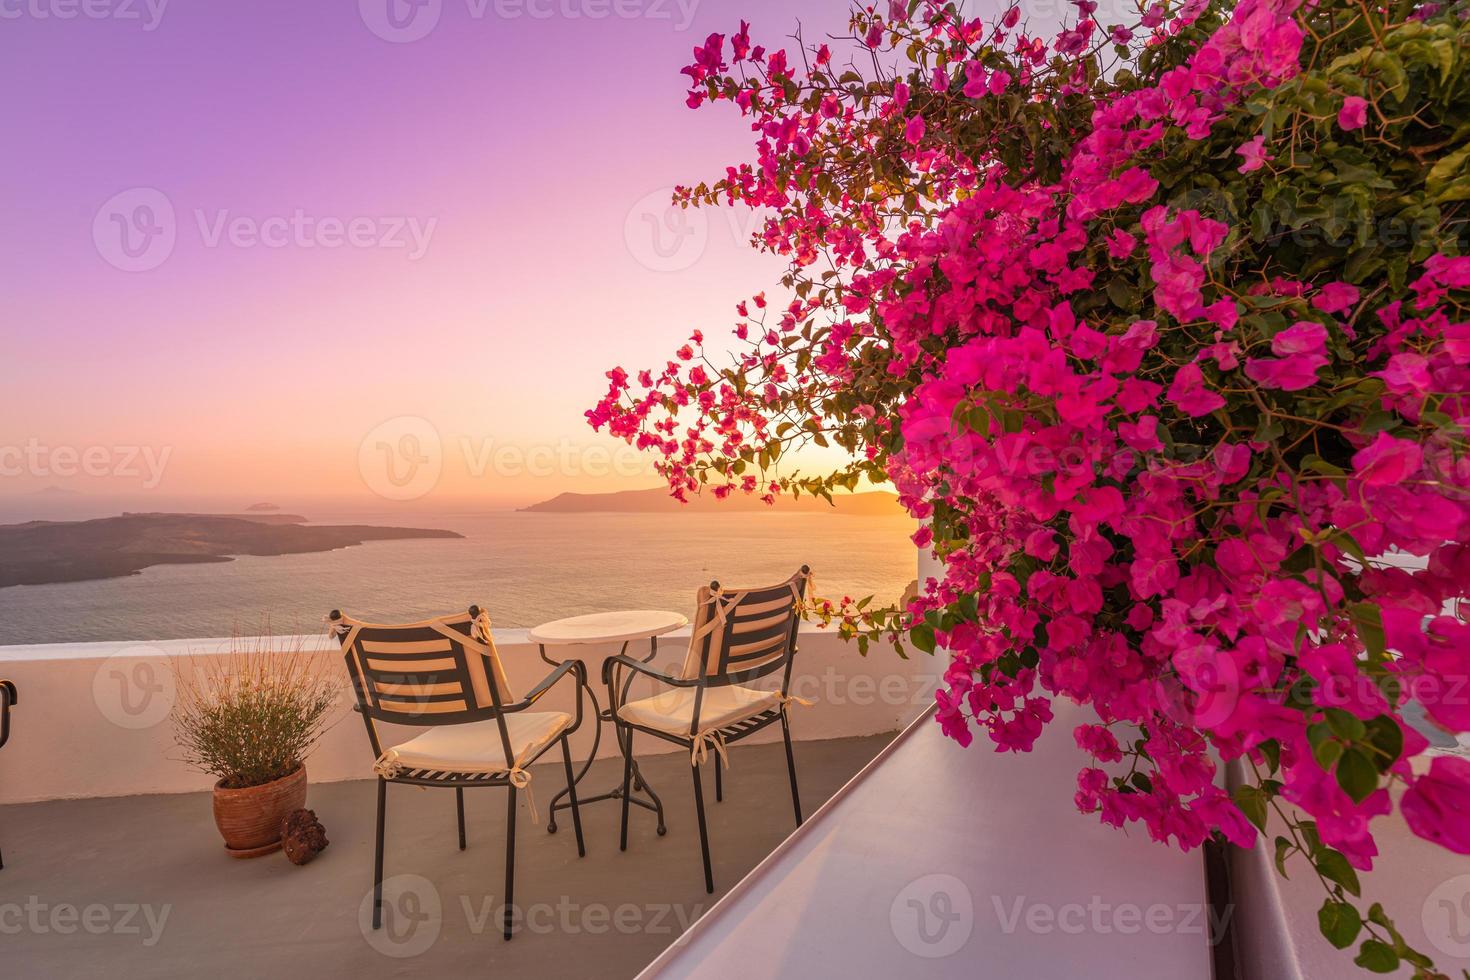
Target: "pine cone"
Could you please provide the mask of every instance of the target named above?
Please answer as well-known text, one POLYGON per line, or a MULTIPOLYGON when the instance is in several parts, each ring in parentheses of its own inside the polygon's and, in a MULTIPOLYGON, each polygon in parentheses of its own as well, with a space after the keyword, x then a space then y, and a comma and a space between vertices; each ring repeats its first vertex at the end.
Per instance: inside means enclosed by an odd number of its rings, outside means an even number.
POLYGON ((321 851, 326 848, 329 842, 323 826, 317 819, 314 811, 307 809, 299 809, 294 811, 283 820, 282 827, 283 848, 289 860, 295 865, 303 865, 309 862, 321 851))

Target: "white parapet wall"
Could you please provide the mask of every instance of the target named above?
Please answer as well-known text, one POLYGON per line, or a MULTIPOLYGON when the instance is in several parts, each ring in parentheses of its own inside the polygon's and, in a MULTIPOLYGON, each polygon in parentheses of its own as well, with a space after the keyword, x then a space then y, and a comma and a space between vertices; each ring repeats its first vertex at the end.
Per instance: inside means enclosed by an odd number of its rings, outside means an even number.
MULTIPOLYGON (((56 799, 199 791, 210 789, 213 780, 182 763, 170 718, 179 676, 202 670, 232 646, 228 638, 147 642, 88 643, 0 647, 0 677, 17 683, 20 703, 13 711, 12 739, 0 753, 0 804, 56 799)), ((805 740, 868 735, 898 730, 931 703, 944 662, 912 650, 904 660, 889 646, 876 643, 866 656, 832 632, 803 625, 791 692, 815 704, 792 707, 792 735, 805 740)), ((353 711, 341 655, 324 636, 274 639, 276 649, 297 649, 344 684, 334 722, 306 763, 311 780, 318 782, 371 778, 373 757, 361 717, 353 711)), ((516 693, 528 691, 550 670, 522 629, 496 631, 497 644, 516 693)), ((619 644, 550 648, 552 659, 580 658, 587 664, 589 679, 601 704, 607 703, 600 676, 604 659, 619 652, 619 644)), ((689 636, 688 628, 660 639, 654 665, 669 671, 682 662, 689 636)), ((574 685, 566 680, 538 703, 538 709, 574 711, 574 685)), ((583 728, 574 738, 574 749, 583 759, 590 749, 595 719, 588 703, 583 728)), ((640 754, 675 750, 675 746, 649 737, 636 749, 640 754)), ((390 744, 412 736, 415 730, 383 726, 384 741, 390 744)), ((604 726, 598 756, 616 754, 610 726, 604 726)), ((632 698, 656 693, 653 683, 641 680, 632 688, 632 698)), ((650 653, 646 640, 631 645, 627 653, 642 658, 650 653)), ((778 726, 752 736, 752 741, 780 739, 778 726)))

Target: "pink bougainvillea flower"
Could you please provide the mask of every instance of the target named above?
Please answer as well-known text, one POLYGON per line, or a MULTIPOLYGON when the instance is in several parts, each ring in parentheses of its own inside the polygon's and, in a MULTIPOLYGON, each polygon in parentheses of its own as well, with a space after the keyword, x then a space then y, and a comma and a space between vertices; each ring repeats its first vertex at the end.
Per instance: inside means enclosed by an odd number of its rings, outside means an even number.
POLYGON ((965 81, 962 91, 965 98, 979 98, 987 92, 987 77, 983 64, 978 61, 969 61, 964 65, 965 81))
POLYGON ((1415 834, 1460 854, 1470 854, 1470 760, 1451 756, 1437 756, 1431 763, 1428 773, 1417 778, 1405 792, 1400 805, 1406 823, 1415 834))
POLYGON ((1124 259, 1131 255, 1137 246, 1137 241, 1136 237, 1121 229, 1116 229, 1108 239, 1108 255, 1114 259, 1124 259))
POLYGON ((918 145, 923 138, 926 128, 926 124, 924 118, 920 115, 914 115, 907 123, 905 129, 905 138, 907 142, 913 145, 918 145))
POLYGON ((1407 478, 1421 466, 1422 452, 1418 443, 1395 437, 1385 432, 1379 432, 1372 443, 1355 453, 1352 460, 1355 474, 1358 480, 1370 486, 1398 483, 1407 478))
POLYGON ((998 70, 991 75, 987 84, 988 91, 993 95, 1000 95, 1008 88, 1011 82, 1011 75, 1007 72, 1003 70, 998 70))
POLYGON ((1271 349, 1277 356, 1286 356, 1294 354, 1322 354, 1327 337, 1327 329, 1316 321, 1300 321, 1281 331, 1272 338, 1271 349))
POLYGON ((1327 357, 1316 353, 1295 353, 1285 357, 1267 357, 1246 359, 1245 374, 1266 388, 1295 391, 1310 387, 1318 382, 1318 370, 1327 363, 1327 357))
POLYGON ((1195 417, 1205 415, 1225 405, 1225 399, 1204 386, 1202 371, 1197 364, 1191 363, 1179 369, 1168 392, 1168 399, 1188 415, 1195 417))
POLYGON ((1242 174, 1254 171, 1262 167, 1265 163, 1273 158, 1264 151, 1264 135, 1258 135, 1236 149, 1236 153, 1242 156, 1243 160, 1237 169, 1242 174))
POLYGON ((1360 293, 1356 286, 1343 282, 1331 282, 1324 285, 1312 299, 1312 305, 1317 309, 1327 313, 1340 313, 1349 309, 1358 302, 1360 293))
POLYGON ((1346 131, 1361 129, 1366 123, 1366 113, 1367 103, 1365 99, 1355 96, 1348 96, 1344 101, 1337 118, 1339 127, 1346 131))
POLYGON ((1383 371, 1372 372, 1374 376, 1382 378, 1390 391, 1400 394, 1422 397, 1428 394, 1432 384, 1429 359, 1420 354, 1409 352, 1401 352, 1390 357, 1387 367, 1383 371))

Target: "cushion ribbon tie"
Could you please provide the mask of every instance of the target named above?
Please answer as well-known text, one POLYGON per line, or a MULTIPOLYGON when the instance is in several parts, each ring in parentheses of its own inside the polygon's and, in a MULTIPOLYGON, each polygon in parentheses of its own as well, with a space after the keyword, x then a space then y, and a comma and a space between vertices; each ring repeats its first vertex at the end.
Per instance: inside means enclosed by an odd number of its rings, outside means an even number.
POLYGON ((713 729, 701 733, 694 737, 691 749, 691 766, 698 766, 707 760, 712 750, 725 767, 729 769, 729 762, 727 748, 723 734, 720 730, 713 729))

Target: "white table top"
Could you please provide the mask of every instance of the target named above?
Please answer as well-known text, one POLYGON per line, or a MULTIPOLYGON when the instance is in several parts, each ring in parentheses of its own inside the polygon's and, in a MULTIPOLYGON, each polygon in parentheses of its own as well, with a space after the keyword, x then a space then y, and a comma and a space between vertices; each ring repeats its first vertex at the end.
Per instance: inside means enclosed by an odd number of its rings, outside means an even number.
POLYGON ((531 642, 549 645, 568 645, 628 641, 662 635, 687 625, 687 617, 679 613, 655 610, 628 610, 581 615, 557 620, 538 625, 529 632, 531 642))

